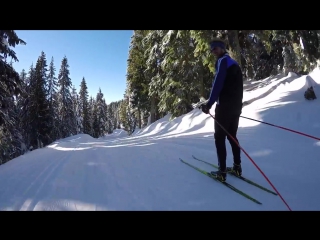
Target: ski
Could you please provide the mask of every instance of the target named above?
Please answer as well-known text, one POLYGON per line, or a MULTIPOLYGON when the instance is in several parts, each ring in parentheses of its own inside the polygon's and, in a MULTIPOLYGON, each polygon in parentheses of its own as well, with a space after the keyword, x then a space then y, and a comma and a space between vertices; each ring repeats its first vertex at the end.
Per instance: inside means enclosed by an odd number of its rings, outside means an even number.
MULTIPOLYGON (((229 172, 227 173, 238 178, 246 182, 263 190, 267 192, 277 196, 278 194, 258 184, 248 179, 243 177, 244 176, 238 176, 231 172, 229 172)), ((207 164, 213 167, 218 169, 218 166, 214 164, 207 162, 198 158, 193 155, 192 156, 194 159, 207 164)))
POLYGON ((262 203, 247 194, 236 188, 232 185, 226 182, 222 182, 217 179, 215 175, 201 169, 187 162, 180 158, 179 158, 181 162, 182 162, 198 171, 224 185, 234 191, 238 193, 248 199, 258 204, 262 204, 262 203))

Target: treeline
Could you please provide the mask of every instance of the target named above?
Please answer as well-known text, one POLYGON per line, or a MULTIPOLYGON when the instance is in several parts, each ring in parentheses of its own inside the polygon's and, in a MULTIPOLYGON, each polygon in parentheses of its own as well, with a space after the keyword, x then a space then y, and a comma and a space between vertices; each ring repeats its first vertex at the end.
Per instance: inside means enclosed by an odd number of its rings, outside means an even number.
POLYGON ((29 150, 43 147, 59 139, 82 133, 88 134, 96 138, 103 136, 108 133, 112 133, 114 129, 121 127, 119 112, 119 108, 121 101, 106 104, 103 93, 99 90, 95 98, 88 96, 86 81, 83 76, 78 93, 70 78, 69 65, 67 57, 62 58, 58 74, 52 57, 49 64, 47 61, 46 54, 42 51, 34 66, 32 63, 27 73, 24 69, 19 75, 14 69, 11 62, 7 63, 7 58, 10 57, 14 60, 18 60, 12 48, 19 44, 26 44, 23 40, 19 38, 13 30, 0 30, 0 124, 0 165, 24 153, 29 150))
POLYGON ((130 134, 137 125, 140 129, 150 123, 152 123, 170 112, 174 118, 191 111, 191 103, 198 102, 200 97, 208 98, 215 72, 214 68, 215 58, 210 54, 208 43, 214 38, 221 38, 227 43, 228 53, 240 63, 246 81, 257 80, 281 73, 295 72, 301 74, 307 73, 315 68, 320 57, 319 50, 320 30, 135 30, 131 40, 127 69, 127 86, 121 106, 121 114, 124 125, 130 134))

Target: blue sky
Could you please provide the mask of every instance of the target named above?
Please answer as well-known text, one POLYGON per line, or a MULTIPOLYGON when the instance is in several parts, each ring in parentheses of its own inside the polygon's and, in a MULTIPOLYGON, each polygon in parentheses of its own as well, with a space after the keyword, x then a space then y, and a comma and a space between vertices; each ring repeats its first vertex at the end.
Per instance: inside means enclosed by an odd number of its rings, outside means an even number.
POLYGON ((28 31, 16 30, 17 35, 27 43, 27 45, 19 45, 12 49, 16 52, 19 62, 13 62, 14 69, 19 73, 24 69, 28 72, 32 62, 34 66, 42 50, 46 55, 49 66, 52 55, 54 58, 54 62, 56 69, 56 76, 58 76, 62 59, 65 55, 68 60, 70 73, 70 77, 78 92, 79 92, 81 80, 84 76, 87 83, 89 96, 95 97, 100 87, 108 105, 111 101, 117 101, 122 99, 126 86, 126 78, 127 62, 131 37, 134 30, 101 30, 97 31, 89 30, 85 31, 67 30, 52 30, 46 31, 42 30, 32 31, 28 31))

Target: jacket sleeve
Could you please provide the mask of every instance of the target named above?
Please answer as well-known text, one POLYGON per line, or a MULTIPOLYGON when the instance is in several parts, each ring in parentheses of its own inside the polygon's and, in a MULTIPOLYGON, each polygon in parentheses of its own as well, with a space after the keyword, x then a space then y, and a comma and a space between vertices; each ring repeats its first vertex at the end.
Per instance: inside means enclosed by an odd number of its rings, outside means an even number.
POLYGON ((225 79, 227 71, 227 59, 228 58, 224 57, 218 60, 217 72, 215 76, 208 103, 207 104, 207 105, 210 109, 214 103, 215 102, 216 102, 222 89, 225 79))

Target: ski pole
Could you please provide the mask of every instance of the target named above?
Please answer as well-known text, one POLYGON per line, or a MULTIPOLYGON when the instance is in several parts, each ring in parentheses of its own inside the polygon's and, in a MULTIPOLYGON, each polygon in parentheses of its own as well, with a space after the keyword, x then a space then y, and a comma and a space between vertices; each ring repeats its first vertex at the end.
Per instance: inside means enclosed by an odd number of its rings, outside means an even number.
POLYGON ((255 162, 244 149, 240 146, 239 142, 235 140, 227 130, 217 121, 213 115, 209 112, 210 115, 214 120, 223 130, 238 146, 245 154, 254 165, 264 177, 267 181, 280 197, 289 210, 290 211, 292 211, 288 204, 287 203, 282 196, 275 187, 264 173, 255 162))
POLYGON ((269 123, 254 119, 242 116, 240 116, 240 117, 254 121, 258 122, 271 126, 279 128, 285 130, 299 134, 307 137, 315 139, 320 141, 320 138, 309 135, 298 131, 287 128, 280 126, 278 126, 274 124, 269 123))

